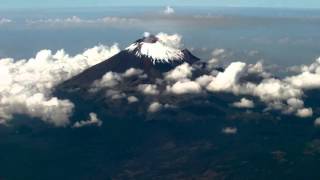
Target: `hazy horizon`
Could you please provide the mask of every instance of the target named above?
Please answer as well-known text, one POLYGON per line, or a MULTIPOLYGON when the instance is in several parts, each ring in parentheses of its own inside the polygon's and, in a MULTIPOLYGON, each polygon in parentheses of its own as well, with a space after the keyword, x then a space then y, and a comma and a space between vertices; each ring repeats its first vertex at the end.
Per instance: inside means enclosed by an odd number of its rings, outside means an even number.
POLYGON ((288 8, 320 8, 320 2, 316 0, 295 1, 289 0, 267 0, 269 1, 261 0, 240 0, 236 1, 232 0, 226 0, 222 1, 218 0, 199 0, 195 2, 191 1, 183 0, 156 0, 150 1, 146 0, 142 0, 138 2, 129 0, 116 1, 108 0, 96 0, 88 1, 84 0, 68 1, 58 0, 54 1, 32 0, 26 2, 22 0, 3 0, 2 4, 2 8, 26 8, 30 7, 34 8, 45 7, 88 7, 93 6, 97 7, 118 6, 168 6, 166 5, 175 6, 190 6, 197 7, 195 6, 218 7, 265 7, 288 8))
MULTIPOLYGON (((8 11, 0 13, 0 17, 11 21, 0 25, 0 57, 9 57, 21 59, 35 56, 37 52, 45 48, 54 51, 64 49, 72 55, 80 53, 84 50, 100 44, 108 45, 119 42, 120 47, 124 48, 140 37, 146 31, 156 34, 160 32, 177 33, 182 35, 185 48, 193 49, 198 56, 204 60, 210 58, 210 50, 217 48, 225 48, 237 54, 233 59, 240 55, 245 60, 244 52, 259 51, 259 58, 270 64, 276 63, 282 66, 293 65, 299 65, 302 58, 306 62, 312 62, 318 55, 316 47, 320 47, 317 41, 318 26, 320 19, 320 10, 290 10, 258 8, 230 8, 186 7, 174 7, 175 14, 169 15, 163 14, 165 7, 154 7, 138 9, 128 7, 116 8, 102 8, 76 9, 63 8, 47 10, 22 10, 18 13, 8 11), (25 46, 28 41, 33 41, 32 45, 25 46), (106 23, 102 18, 109 18, 106 23), (308 38, 314 33, 314 38, 308 38), (82 43, 74 43, 75 40, 82 43), (200 51, 206 49, 205 53, 200 51), (243 44, 240 48, 238 44, 243 44), (39 36, 46 38, 37 38, 39 36), (309 32, 304 34, 301 32, 309 32)), ((260 59, 253 59, 249 62, 253 62, 260 59)))

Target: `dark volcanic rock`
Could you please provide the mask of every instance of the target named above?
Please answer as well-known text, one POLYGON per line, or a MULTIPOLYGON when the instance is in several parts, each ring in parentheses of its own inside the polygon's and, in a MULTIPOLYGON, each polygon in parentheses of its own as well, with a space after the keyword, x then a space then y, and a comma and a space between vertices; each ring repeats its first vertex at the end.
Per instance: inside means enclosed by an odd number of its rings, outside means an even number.
POLYGON ((106 73, 111 71, 113 72, 122 73, 131 68, 141 69, 147 74, 149 79, 152 80, 161 77, 162 73, 166 72, 173 69, 177 66, 185 62, 191 64, 192 64, 200 59, 193 55, 186 49, 182 51, 184 55, 184 59, 180 61, 172 61, 172 63, 153 63, 149 58, 144 56, 140 57, 137 56, 133 53, 126 50, 122 51, 114 56, 88 69, 76 76, 64 82, 57 87, 57 89, 72 89, 76 88, 87 87, 91 85, 94 81, 102 78, 106 73))

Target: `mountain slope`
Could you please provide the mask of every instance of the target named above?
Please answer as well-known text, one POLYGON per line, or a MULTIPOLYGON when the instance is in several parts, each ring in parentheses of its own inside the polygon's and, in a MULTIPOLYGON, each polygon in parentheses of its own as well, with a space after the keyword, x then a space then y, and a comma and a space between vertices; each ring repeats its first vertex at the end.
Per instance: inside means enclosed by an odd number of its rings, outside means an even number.
POLYGON ((159 45, 157 40, 153 39, 153 41, 146 37, 137 41, 126 49, 112 57, 96 65, 95 65, 76 76, 66 81, 58 86, 57 89, 62 89, 76 88, 87 87, 91 85, 94 81, 102 78, 106 73, 111 71, 113 72, 122 73, 131 68, 139 69, 143 70, 144 73, 148 75, 148 79, 151 81, 162 76, 162 72, 163 73, 173 69, 177 66, 186 63, 192 64, 200 60, 200 59, 191 54, 187 49, 182 50, 176 49, 170 47, 166 48, 165 45, 159 45), (159 55, 164 59, 158 59, 156 48, 164 48, 159 52, 167 53, 167 56, 159 55), (170 53, 168 53, 167 48, 170 52, 174 51, 175 55, 176 55, 178 52, 179 56, 173 56, 170 60, 170 53), (152 56, 154 52, 156 55, 152 56), (154 45, 151 49, 149 48, 154 45))

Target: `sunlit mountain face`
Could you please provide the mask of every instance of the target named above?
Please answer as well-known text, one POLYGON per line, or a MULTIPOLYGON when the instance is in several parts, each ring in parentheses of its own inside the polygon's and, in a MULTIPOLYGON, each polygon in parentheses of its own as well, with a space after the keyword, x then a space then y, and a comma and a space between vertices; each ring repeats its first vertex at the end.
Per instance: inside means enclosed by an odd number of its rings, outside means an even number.
POLYGON ((62 9, 20 10, 21 15, 12 10, 0 12, 0 150, 0 179, 98 179, 293 179, 320 179, 320 174, 317 170, 320 154, 320 120, 319 101, 320 75, 319 30, 320 10, 267 9, 253 8, 200 8, 166 6, 168 7, 128 8, 62 9))

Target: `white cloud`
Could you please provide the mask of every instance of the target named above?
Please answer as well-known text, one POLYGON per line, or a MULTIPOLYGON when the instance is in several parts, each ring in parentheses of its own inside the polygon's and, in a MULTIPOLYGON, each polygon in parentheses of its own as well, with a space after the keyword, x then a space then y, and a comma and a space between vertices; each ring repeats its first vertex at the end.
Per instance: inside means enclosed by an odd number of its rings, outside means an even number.
POLYGON ((313 73, 309 72, 304 72, 298 75, 286 78, 286 81, 299 88, 307 89, 311 89, 318 88, 320 87, 320 74, 313 73))
POLYGON ((96 80, 93 84, 93 90, 96 89, 107 88, 111 88, 117 86, 122 80, 122 78, 120 74, 112 72, 107 72, 100 80, 96 80))
POLYGON ((131 104, 139 101, 139 99, 137 97, 133 96, 129 96, 127 99, 129 104, 131 104))
POLYGON ((177 82, 171 86, 168 85, 166 90, 167 92, 179 95, 184 94, 195 94, 200 93, 202 89, 200 85, 197 83, 193 81, 179 81, 177 82))
POLYGON ((265 102, 268 106, 267 110, 268 109, 273 109, 280 110, 286 113, 293 113, 297 111, 299 109, 295 106, 297 106, 298 100, 300 100, 303 94, 303 90, 293 87, 292 85, 280 80, 272 78, 268 79, 266 79, 261 82, 258 84, 250 83, 246 83, 241 85, 237 85, 234 89, 235 93, 251 95, 259 97, 261 101, 265 102), (292 101, 287 101, 291 99, 296 99, 297 101, 296 102, 292 101))
POLYGON ((287 100, 287 104, 291 106, 292 108, 299 109, 303 107, 304 106, 304 102, 302 100, 294 98, 291 98, 287 100))
POLYGON ((156 36, 161 42, 167 46, 175 49, 179 49, 183 46, 182 41, 182 36, 178 34, 170 34, 172 35, 164 33, 160 32, 162 33, 158 33, 156 36))
POLYGON ((226 68, 224 72, 222 72, 218 73, 218 74, 207 87, 208 90, 211 91, 232 91, 233 87, 237 84, 238 79, 240 78, 240 74, 243 72, 246 65, 245 63, 241 62, 233 62, 226 68))
POLYGON ((169 15, 176 13, 175 12, 175 10, 170 6, 166 6, 165 10, 163 12, 164 14, 169 15))
POLYGON ((150 104, 148 108, 148 112, 150 113, 154 113, 160 111, 163 107, 163 105, 158 102, 154 102, 150 104))
POLYGON ((104 17, 96 20, 95 19, 96 23, 102 22, 100 23, 111 24, 132 24, 140 22, 140 20, 138 19, 133 18, 121 17, 112 17, 108 16, 110 17, 104 17))
MULTIPOLYGON (((108 97, 112 97, 112 99, 117 99, 125 97, 125 95, 118 90, 114 90, 114 88, 115 88, 123 82, 124 78, 129 78, 134 76, 138 76, 140 78, 144 78, 145 75, 142 70, 133 68, 130 68, 123 73, 118 73, 110 71, 105 74, 102 78, 94 81, 90 90, 89 91, 93 93, 97 92, 99 90, 104 89, 108 89, 106 95, 108 97)), ((156 93, 154 89, 152 93, 149 88, 154 88, 154 86, 150 87, 149 87, 145 85, 142 85, 137 88, 147 94, 154 93, 156 93)))
POLYGON ((245 98, 243 98, 238 102, 233 103, 233 106, 239 108, 253 108, 254 106, 254 102, 245 98))
POLYGON ((300 109, 304 108, 304 102, 300 99, 295 98, 291 98, 286 101, 288 105, 288 108, 285 110, 283 111, 286 113, 291 113, 295 112, 300 109))
POLYGON ((139 69, 134 68, 130 68, 123 73, 123 77, 126 77, 139 76, 143 74, 143 71, 139 69))
POLYGON ((209 60, 207 62, 206 68, 209 70, 213 70, 218 66, 220 62, 219 59, 218 59, 215 57, 214 57, 209 60))
POLYGON ((249 64, 248 66, 248 70, 247 70, 249 74, 254 74, 259 75, 264 78, 268 78, 272 76, 270 75, 272 74, 265 72, 263 64, 260 60, 259 62, 258 62, 255 64, 249 64))
POLYGON ((238 130, 236 129, 238 128, 232 127, 227 127, 222 129, 222 133, 230 135, 236 134, 238 130))
MULTIPOLYGON (((5 123, 12 119, 14 114, 25 114, 33 117, 40 118, 44 121, 59 126, 65 126, 69 124, 69 117, 71 116, 74 104, 67 100, 58 99, 51 95, 54 86, 64 81, 90 67, 106 59, 119 52, 119 48, 115 45, 111 47, 107 47, 101 45, 87 50, 84 52, 75 56, 71 56, 60 50, 54 54, 49 50, 43 50, 37 53, 36 57, 26 60, 0 59, 0 85, 0 123, 5 123)), ((301 74, 291 76, 281 79, 271 78, 270 74, 266 73, 261 62, 247 65, 242 62, 233 62, 226 68, 224 72, 204 74, 194 80, 190 80, 193 75, 194 68, 186 63, 178 66, 164 75, 166 81, 159 83, 159 87, 155 84, 139 84, 136 89, 146 95, 157 95, 161 93, 162 85, 164 85, 166 91, 173 94, 192 94, 201 93, 204 88, 211 92, 230 92, 236 95, 248 95, 255 96, 267 104, 268 108, 277 109, 285 113, 291 113, 301 117, 309 117, 313 115, 312 108, 305 108, 302 98, 304 89, 316 88, 320 87, 320 58, 317 61, 309 66, 305 66, 301 67, 301 74), (252 75, 258 75, 264 79, 260 82, 255 83, 251 82, 239 81, 240 78, 247 74, 252 75)), ((143 76, 143 71, 138 69, 131 68, 122 74, 118 73, 109 72, 104 75, 102 79, 95 82, 92 88, 101 88, 106 87, 111 88, 106 91, 106 96, 112 99, 119 99, 126 98, 129 104, 140 100, 134 96, 128 96, 120 90, 111 89, 120 83, 124 77, 143 76)), ((172 47, 181 47, 181 36, 177 35, 170 36, 161 32, 158 36, 172 47)), ((254 103, 250 100, 244 98, 232 105, 239 107, 244 107, 249 108, 254 107, 254 103)), ((149 106, 148 111, 155 112, 164 107, 160 102, 154 102, 149 106)), ((218 56, 224 53, 224 50, 217 50, 213 55, 218 56)), ((75 17, 73 21, 78 20, 75 17)))
POLYGON ((0 18, 0 25, 12 23, 13 21, 10 19, 5 18, 1 17, 0 18))
POLYGON ((320 127, 320 118, 317 118, 314 122, 314 124, 316 127, 320 127))
POLYGON ((272 79, 267 79, 263 80, 260 84, 256 85, 254 85, 250 83, 246 86, 249 91, 253 90, 252 91, 252 94, 257 96, 261 99, 266 102, 268 102, 276 100, 286 100, 292 98, 299 98, 302 96, 303 92, 299 89, 296 88, 289 84, 277 79, 271 78, 272 79))
POLYGON ((112 99, 112 100, 116 100, 124 98, 126 98, 126 94, 122 92, 121 91, 121 90, 108 89, 106 92, 106 97, 108 97, 112 99))
POLYGON ((212 53, 212 56, 216 57, 221 55, 225 53, 226 52, 225 49, 224 49, 218 48, 220 49, 214 49, 212 53))
POLYGON ((82 55, 86 57, 88 60, 85 62, 90 66, 92 66, 101 62, 120 52, 120 50, 118 46, 118 44, 114 44, 114 45, 110 47, 102 45, 99 45, 92 48, 86 50, 82 55))
POLYGON ((40 118, 44 121, 52 124, 56 126, 66 126, 69 122, 69 116, 71 115, 74 105, 70 101, 66 100, 60 100, 54 97, 47 97, 41 93, 32 94, 27 92, 28 93, 18 93, 14 97, 12 93, 8 96, 1 96, 0 113, 0 119, 5 122, 11 119, 13 114, 26 114, 32 117, 40 118))
POLYGON ((89 118, 88 120, 75 122, 73 126, 71 127, 75 128, 79 128, 87 126, 91 126, 95 125, 99 127, 102 126, 103 122, 98 118, 96 113, 91 113, 89 114, 89 118))
POLYGON ((175 81, 184 79, 188 78, 192 76, 193 67, 192 67, 187 63, 183 63, 183 64, 178 66, 174 69, 170 71, 165 74, 165 79, 171 81, 175 81))
POLYGON ((110 16, 94 19, 83 19, 77 16, 71 16, 73 17, 64 18, 46 19, 26 20, 26 23, 32 25, 80 25, 90 25, 88 24, 95 25, 122 25, 135 24, 140 22, 140 20, 139 19, 123 17, 118 17, 110 16))
POLYGON ((316 61, 309 66, 307 66, 305 65, 299 68, 301 72, 300 74, 294 76, 288 77, 285 80, 290 83, 296 87, 303 89, 312 89, 319 88, 320 86, 320 59, 319 57, 316 61))
POLYGON ((142 84, 138 85, 138 91, 139 91, 146 95, 158 95, 160 93, 157 87, 157 85, 151 84, 142 84))
POLYGON ((312 108, 301 108, 303 109, 299 109, 297 112, 297 116, 303 118, 311 117, 313 115, 313 111, 312 108))
POLYGON ((216 77, 212 78, 212 80, 207 87, 207 90, 213 92, 229 92, 233 93, 237 95, 250 95, 259 97, 261 101, 265 102, 269 107, 265 110, 271 109, 275 109, 280 110, 286 113, 296 113, 297 117, 301 115, 301 113, 296 112, 300 109, 304 107, 303 106, 299 108, 295 107, 297 105, 292 102, 286 100, 292 99, 296 99, 300 100, 303 94, 302 89, 294 86, 290 83, 284 80, 277 79, 273 78, 269 78, 269 74, 264 72, 263 67, 261 63, 257 63, 256 65, 250 65, 246 66, 243 62, 233 62, 228 66, 224 72, 220 72, 216 77), (248 74, 248 73, 252 75, 258 75, 264 78, 261 82, 257 83, 247 82, 238 82, 241 77, 248 74))
POLYGON ((203 75, 199 77, 195 80, 199 85, 201 85, 203 87, 209 86, 208 85, 212 80, 213 82, 213 80, 215 77, 211 75, 203 75))
POLYGON ((116 45, 111 47, 103 46, 95 47, 75 56, 67 55, 62 49, 54 54, 49 50, 43 50, 37 53, 35 58, 19 60, 9 59, 0 59, 0 73, 1 77, 0 82, 0 121, 8 123, 12 119, 14 114, 22 114, 41 119, 46 122, 50 123, 57 126, 65 126, 69 124, 69 118, 72 113, 74 104, 67 100, 63 100, 52 97, 51 93, 56 85, 76 75, 86 69, 110 57, 120 51, 116 45))

